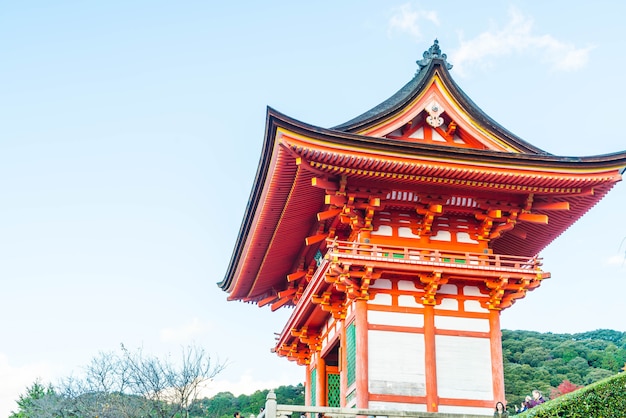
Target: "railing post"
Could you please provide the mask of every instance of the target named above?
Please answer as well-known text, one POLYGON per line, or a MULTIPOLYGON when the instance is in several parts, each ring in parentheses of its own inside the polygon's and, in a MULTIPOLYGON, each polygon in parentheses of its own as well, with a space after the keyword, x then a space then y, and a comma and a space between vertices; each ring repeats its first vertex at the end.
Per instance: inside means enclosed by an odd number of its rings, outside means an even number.
POLYGON ((266 400, 264 412, 265 414, 265 418, 276 418, 277 406, 276 396, 273 390, 270 390, 266 396, 266 400))

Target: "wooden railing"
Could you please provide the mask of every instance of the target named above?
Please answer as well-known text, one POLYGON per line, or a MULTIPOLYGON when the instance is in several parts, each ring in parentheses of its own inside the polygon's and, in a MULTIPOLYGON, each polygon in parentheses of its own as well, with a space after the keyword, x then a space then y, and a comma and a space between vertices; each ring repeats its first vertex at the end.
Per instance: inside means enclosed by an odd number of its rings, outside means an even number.
POLYGON ((348 258, 365 259, 377 261, 390 261, 414 264, 451 265, 482 268, 512 269, 528 271, 537 270, 541 265, 541 258, 535 257, 527 257, 508 255, 447 250, 440 250, 429 248, 408 247, 333 240, 328 240, 328 252, 331 257, 334 255, 340 258, 348 258))

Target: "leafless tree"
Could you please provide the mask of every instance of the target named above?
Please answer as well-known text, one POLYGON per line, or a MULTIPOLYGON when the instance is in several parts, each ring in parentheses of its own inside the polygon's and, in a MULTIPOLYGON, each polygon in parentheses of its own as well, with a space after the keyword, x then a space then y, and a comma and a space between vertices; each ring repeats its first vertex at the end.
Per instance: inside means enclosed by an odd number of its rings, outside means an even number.
POLYGON ((198 397, 203 387, 226 367, 226 363, 213 362, 204 349, 193 346, 184 347, 179 361, 173 361, 169 356, 164 359, 145 354, 141 348, 133 352, 121 344, 121 355, 111 352, 98 354, 85 369, 85 377, 81 379, 71 377, 64 380, 59 387, 62 398, 66 401, 62 408, 70 415, 57 416, 97 416, 101 418, 129 417, 154 417, 162 418, 178 416, 188 416, 188 408, 198 397))

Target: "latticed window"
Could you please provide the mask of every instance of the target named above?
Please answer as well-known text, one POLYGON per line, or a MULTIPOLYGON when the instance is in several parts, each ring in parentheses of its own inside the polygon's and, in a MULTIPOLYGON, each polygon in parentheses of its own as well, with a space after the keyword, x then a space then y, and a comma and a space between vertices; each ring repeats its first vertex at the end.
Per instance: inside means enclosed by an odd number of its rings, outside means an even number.
POLYGON ((353 322, 346 328, 346 340, 347 374, 347 385, 349 386, 355 383, 356 379, 356 332, 354 322, 353 322))
POLYGON ((312 369, 310 373, 310 392, 311 406, 316 406, 316 391, 317 375, 317 371, 316 369, 312 369))
POLYGON ((340 407, 340 374, 327 374, 327 379, 328 407, 340 407))

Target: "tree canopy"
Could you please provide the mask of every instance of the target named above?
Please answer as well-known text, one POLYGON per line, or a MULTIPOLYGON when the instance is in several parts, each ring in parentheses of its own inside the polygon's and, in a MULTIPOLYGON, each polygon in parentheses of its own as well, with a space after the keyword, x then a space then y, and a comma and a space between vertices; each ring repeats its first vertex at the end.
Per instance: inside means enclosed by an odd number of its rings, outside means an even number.
POLYGON ((502 342, 506 397, 507 403, 519 405, 533 389, 538 389, 545 395, 552 393, 564 382, 577 386, 584 386, 620 372, 626 364, 626 333, 604 329, 594 331, 572 334, 541 333, 532 331, 520 331, 502 330, 502 342))

